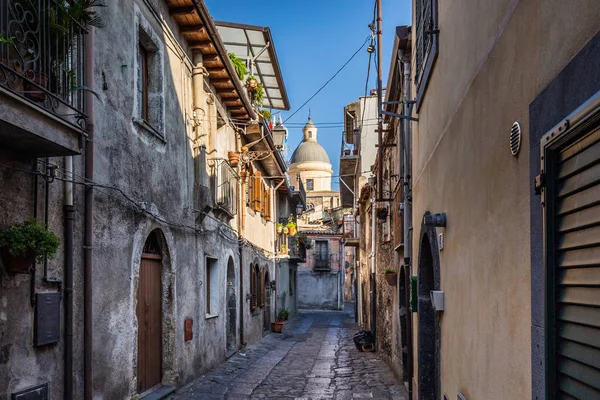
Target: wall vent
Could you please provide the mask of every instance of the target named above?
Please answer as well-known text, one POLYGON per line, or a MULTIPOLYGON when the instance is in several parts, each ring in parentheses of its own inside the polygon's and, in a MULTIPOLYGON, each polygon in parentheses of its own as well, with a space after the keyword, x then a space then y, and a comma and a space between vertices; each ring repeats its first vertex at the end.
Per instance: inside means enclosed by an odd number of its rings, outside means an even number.
POLYGON ((514 122, 514 123, 511 128, 510 139, 510 145, 511 155, 516 156, 520 150, 521 142, 522 131, 519 122, 514 122))

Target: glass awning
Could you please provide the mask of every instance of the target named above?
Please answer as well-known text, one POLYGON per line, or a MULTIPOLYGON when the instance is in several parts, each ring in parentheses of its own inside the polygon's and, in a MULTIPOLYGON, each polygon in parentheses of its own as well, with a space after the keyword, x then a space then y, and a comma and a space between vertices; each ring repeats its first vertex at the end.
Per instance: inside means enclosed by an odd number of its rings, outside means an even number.
POLYGON ((265 91, 263 107, 268 108, 282 110, 289 110, 290 106, 273 42, 269 27, 264 27, 247 25, 224 22, 215 22, 220 36, 224 44, 227 51, 234 54, 244 61, 255 60, 250 71, 263 85, 265 91))

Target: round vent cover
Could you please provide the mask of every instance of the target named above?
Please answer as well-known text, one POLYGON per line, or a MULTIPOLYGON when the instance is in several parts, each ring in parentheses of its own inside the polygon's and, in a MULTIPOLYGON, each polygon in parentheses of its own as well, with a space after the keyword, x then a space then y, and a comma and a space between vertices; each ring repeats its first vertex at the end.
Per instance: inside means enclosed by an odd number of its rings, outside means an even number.
POLYGON ((514 123, 511 128, 510 139, 510 149, 513 156, 517 155, 520 149, 521 143, 521 133, 522 135, 521 127, 519 123, 520 122, 514 122, 514 123))

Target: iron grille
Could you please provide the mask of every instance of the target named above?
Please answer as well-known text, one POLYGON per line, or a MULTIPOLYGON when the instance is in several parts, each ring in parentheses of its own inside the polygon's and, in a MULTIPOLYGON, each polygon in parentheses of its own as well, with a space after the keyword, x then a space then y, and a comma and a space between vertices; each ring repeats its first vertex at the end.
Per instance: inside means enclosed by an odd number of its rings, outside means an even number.
POLYGON ((433 19, 433 0, 417 0, 415 7, 417 23, 415 46, 416 53, 415 56, 415 80, 418 86, 421 80, 427 57, 432 47, 433 43, 434 20, 433 19))
MULTIPOLYGON (((0 43, 0 86, 72 124, 78 127, 83 127, 84 121, 83 109, 86 86, 84 80, 84 59, 85 55, 84 38, 87 28, 71 17, 73 13, 69 12, 72 3, 66 0, 0 0, 0 34, 3 39, 0 43)), ((98 19, 88 24, 99 23, 98 19)))
POLYGON ((217 172, 216 175, 216 202, 219 207, 231 215, 237 214, 237 175, 227 162, 223 161, 216 165, 217 172))

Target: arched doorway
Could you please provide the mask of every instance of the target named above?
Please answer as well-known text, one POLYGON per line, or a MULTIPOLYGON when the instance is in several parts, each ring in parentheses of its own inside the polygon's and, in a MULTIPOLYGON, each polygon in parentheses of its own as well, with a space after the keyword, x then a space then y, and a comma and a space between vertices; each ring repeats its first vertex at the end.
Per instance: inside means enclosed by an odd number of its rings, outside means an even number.
POLYGON ((408 282, 409 278, 405 266, 402 266, 400 270, 399 285, 399 306, 400 334, 402 354, 401 359, 402 359, 403 383, 408 388, 410 379, 410 375, 409 357, 411 356, 412 346, 408 345, 410 339, 408 326, 410 318, 410 311, 408 306, 409 302, 408 293, 408 282))
POLYGON ((436 233, 434 227, 422 225, 421 229, 418 268, 418 364, 419 400, 440 399, 440 337, 439 318, 431 303, 430 291, 439 289, 440 285, 439 278, 439 255, 437 247, 436 233))
POLYGON ((267 267, 268 266, 264 266, 264 282, 263 286, 264 294, 263 293, 264 303, 263 314, 264 330, 270 330, 271 320, 271 294, 269 274, 267 267))
POLYGON ((227 268, 226 298, 227 310, 227 334, 226 332, 227 353, 228 357, 236 351, 237 343, 237 318, 236 320, 237 312, 236 279, 235 278, 235 268, 233 258, 229 257, 227 268))
POLYGON ((142 393, 161 383, 162 379, 162 271, 162 252, 158 232, 153 231, 148 237, 144 245, 141 257, 137 298, 138 346, 137 369, 137 385, 138 393, 142 393))

